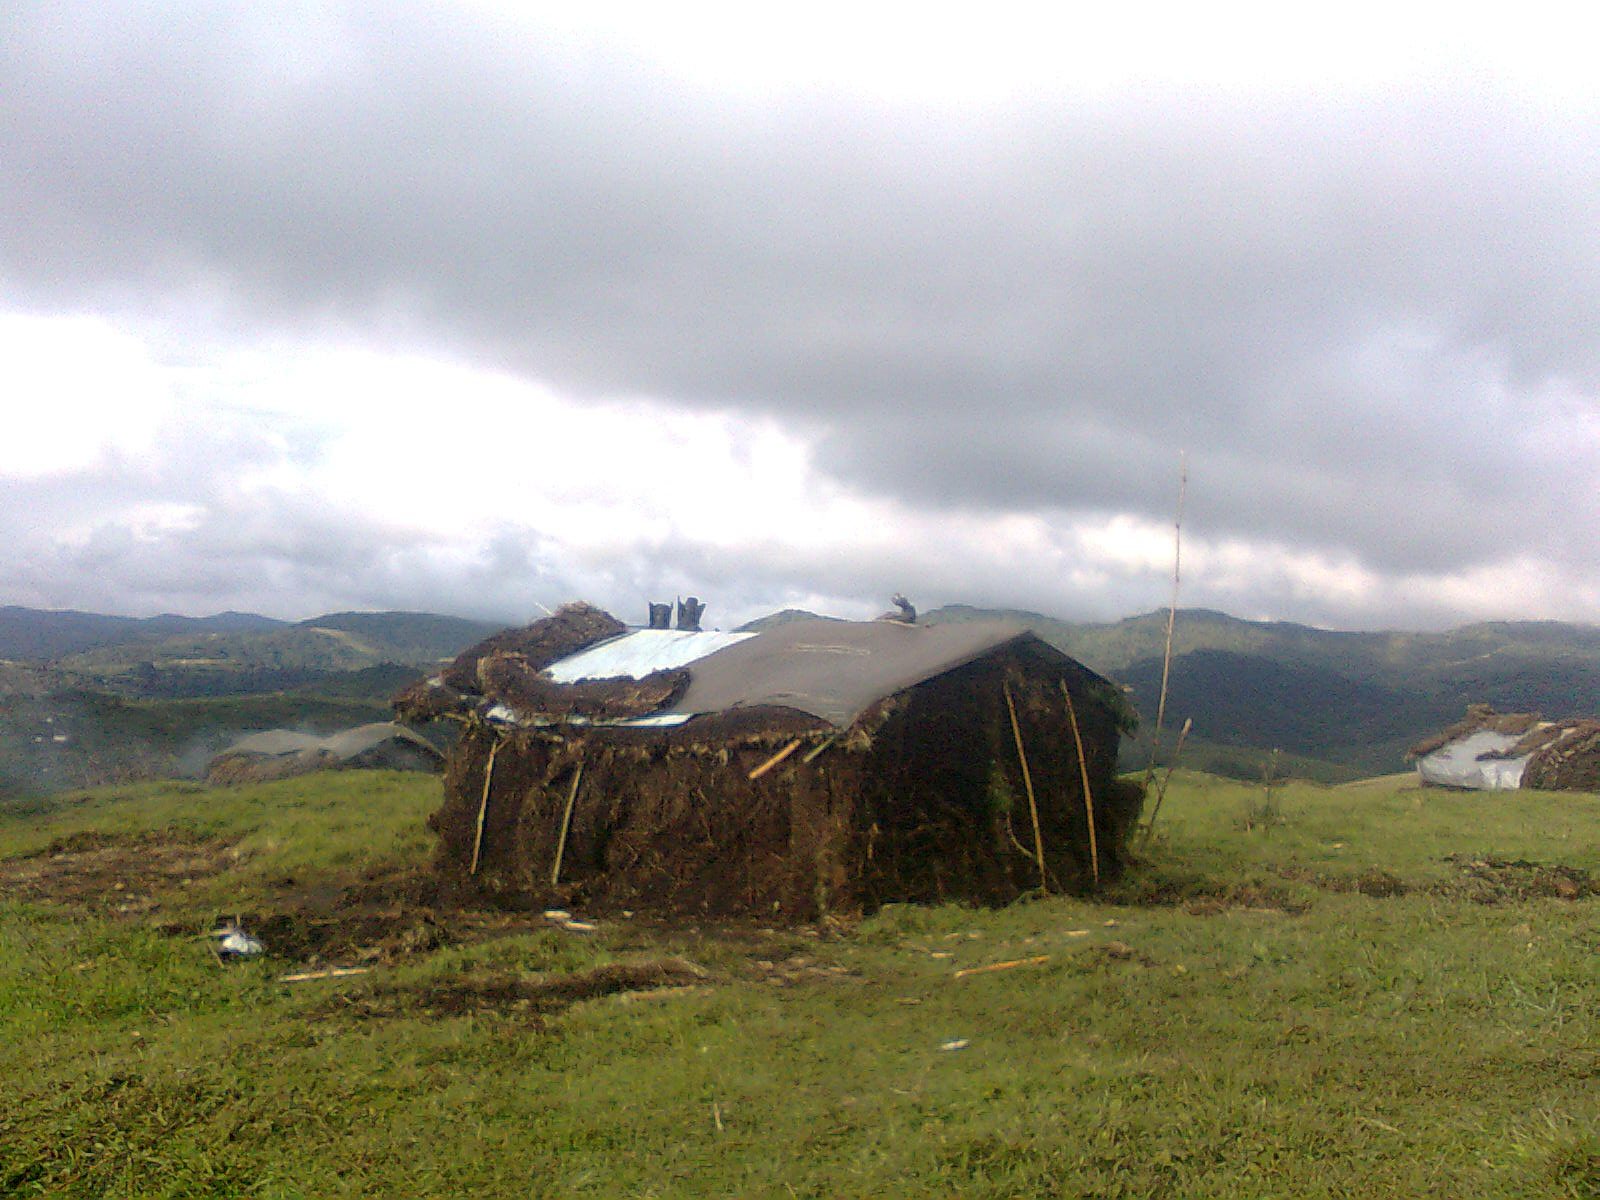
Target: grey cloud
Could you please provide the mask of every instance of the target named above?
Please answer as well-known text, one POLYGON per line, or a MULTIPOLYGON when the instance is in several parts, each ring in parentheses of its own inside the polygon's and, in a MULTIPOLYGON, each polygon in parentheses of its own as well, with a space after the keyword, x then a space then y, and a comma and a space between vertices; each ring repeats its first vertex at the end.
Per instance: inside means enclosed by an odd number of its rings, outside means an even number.
POLYGON ((1381 572, 1429 571, 1496 560, 1509 544, 1575 566, 1592 540, 1593 443, 1531 434, 1560 419, 1547 389, 1560 383, 1592 407, 1600 387, 1600 129, 1582 111, 1552 112, 1486 85, 1381 96, 1231 97, 1170 90, 1089 103, 1046 100, 960 112, 856 107, 820 95, 738 105, 605 50, 518 43, 459 9, 413 4, 381 9, 215 10, 208 16, 119 7, 64 20, 52 6, 12 7, 3 36, 0 199, 11 218, 0 245, 11 301, 47 307, 113 302, 188 319, 209 301, 238 329, 344 326, 507 364, 579 396, 645 395, 683 406, 770 412, 820 437, 819 466, 856 487, 946 509, 1124 511, 1166 519, 1179 448, 1192 452, 1196 528, 1353 555, 1381 572))

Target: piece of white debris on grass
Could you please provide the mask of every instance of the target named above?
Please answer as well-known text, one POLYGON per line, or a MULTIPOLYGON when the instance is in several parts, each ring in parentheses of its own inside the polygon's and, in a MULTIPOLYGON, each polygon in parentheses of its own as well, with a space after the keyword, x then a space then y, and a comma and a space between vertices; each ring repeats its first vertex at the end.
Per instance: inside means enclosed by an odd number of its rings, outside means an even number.
POLYGON ((217 953, 220 958, 227 959, 253 957, 263 954, 266 948, 263 943, 236 924, 228 924, 214 931, 211 936, 220 939, 217 948, 217 953))
POLYGON ((969 1039, 955 1039, 944 1043, 939 1047, 941 1051, 957 1051, 966 1048, 969 1044, 969 1039))

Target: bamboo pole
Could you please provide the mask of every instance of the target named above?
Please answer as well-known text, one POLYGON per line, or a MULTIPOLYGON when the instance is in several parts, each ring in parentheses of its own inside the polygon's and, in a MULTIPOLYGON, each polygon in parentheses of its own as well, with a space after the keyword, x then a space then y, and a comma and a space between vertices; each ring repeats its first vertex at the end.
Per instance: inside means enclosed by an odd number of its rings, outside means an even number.
POLYGON ((981 966, 965 968, 955 971, 952 977, 958 979, 975 975, 1007 970, 1028 966, 1041 965, 1049 961, 1049 955, 1039 955, 1026 958, 993 963, 981 966))
POLYGON ((756 780, 778 765, 797 750, 802 743, 802 739, 797 738, 767 760, 749 772, 747 778, 751 780, 756 780))
POLYGON ((801 760, 803 764, 808 764, 816 759, 831 745, 835 742, 840 735, 837 731, 808 752, 801 760))
POLYGON ((1152 735, 1151 752, 1144 785, 1147 793, 1153 778, 1163 725, 1168 689, 1177 604, 1179 595, 1181 556, 1181 524, 1187 484, 1186 452, 1180 456, 1180 485, 1174 525, 1175 533, 1173 587, 1166 633, 1162 676, 1155 727, 1152 735))
POLYGON ((1156 801, 1149 820, 1146 825, 1143 839, 1146 843, 1151 839, 1156 819, 1185 741, 1192 728, 1192 718, 1187 718, 1180 731, 1173 757, 1168 766, 1157 794, 1156 801))
POLYGON ((552 886, 558 885, 571 818, 582 777, 584 764, 581 760, 577 766, 565 805, 551 877, 552 886))
POLYGON ((1034 837, 1036 858, 1040 874, 1040 890, 1042 895, 1048 895, 1047 875, 1039 816, 1029 767, 1015 707, 1008 681, 1003 681, 1003 692, 1008 709, 1028 801, 1034 837))
POLYGON ((500 742, 498 737, 492 742, 486 766, 480 804, 476 819, 476 826, 469 875, 475 876, 479 867, 482 842, 491 787, 494 763, 500 742))
POLYGON ((1078 723, 1075 714, 1075 708, 1066 681, 1062 678, 1060 685, 1065 700, 1079 765, 1088 827, 1089 845, 1094 886, 1098 888, 1100 881, 1094 808, 1085 752, 1078 723))

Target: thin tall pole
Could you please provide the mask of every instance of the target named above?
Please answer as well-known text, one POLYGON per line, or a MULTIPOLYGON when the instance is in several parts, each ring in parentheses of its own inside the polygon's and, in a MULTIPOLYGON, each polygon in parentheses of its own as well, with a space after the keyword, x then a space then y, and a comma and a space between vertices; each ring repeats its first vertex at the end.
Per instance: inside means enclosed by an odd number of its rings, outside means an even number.
POLYGON ((1167 701, 1176 613, 1179 594, 1181 559, 1181 528, 1187 481, 1186 451, 1180 457, 1180 485, 1174 525, 1175 536, 1173 586, 1166 633, 1162 676, 1155 727, 1152 737, 1151 752, 1144 784, 1147 794, 1153 779, 1167 701))
POLYGON ((1003 692, 1007 704, 1028 801, 1034 838, 1036 858, 1040 873, 1040 890, 1042 895, 1048 895, 1046 868, 1040 823, 1031 776, 1015 707, 1008 681, 1003 681, 1003 692))
POLYGON ((1087 820, 1089 845, 1094 886, 1098 888, 1100 881, 1094 811, 1091 786, 1087 769, 1085 752, 1078 723, 1075 714, 1075 708, 1064 678, 1060 683, 1066 705, 1080 769, 1083 794, 1087 820))

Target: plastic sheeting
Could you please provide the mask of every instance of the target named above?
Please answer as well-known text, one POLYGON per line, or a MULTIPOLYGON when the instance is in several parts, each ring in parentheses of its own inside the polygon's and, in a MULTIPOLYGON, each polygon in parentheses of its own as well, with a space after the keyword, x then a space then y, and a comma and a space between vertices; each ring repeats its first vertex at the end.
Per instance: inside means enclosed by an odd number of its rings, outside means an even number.
POLYGON ((1509 758, 1481 756, 1504 753, 1516 745, 1524 735, 1481 730, 1457 740, 1417 760, 1417 770, 1424 784, 1478 790, 1512 790, 1520 787, 1523 774, 1531 755, 1509 758))
POLYGON ((641 679, 653 672, 684 667, 728 647, 757 636, 750 632, 657 630, 638 630, 606 641, 549 665, 545 670, 556 683, 569 684, 583 681, 622 678, 641 679))
POLYGON ((843 728, 877 701, 963 665, 1012 642, 1034 637, 1024 626, 1013 622, 979 621, 923 626, 887 621, 861 622, 798 620, 763 631, 758 637, 729 647, 693 665, 689 690, 668 712, 697 713, 720 712, 742 707, 776 706, 797 709, 843 728))

